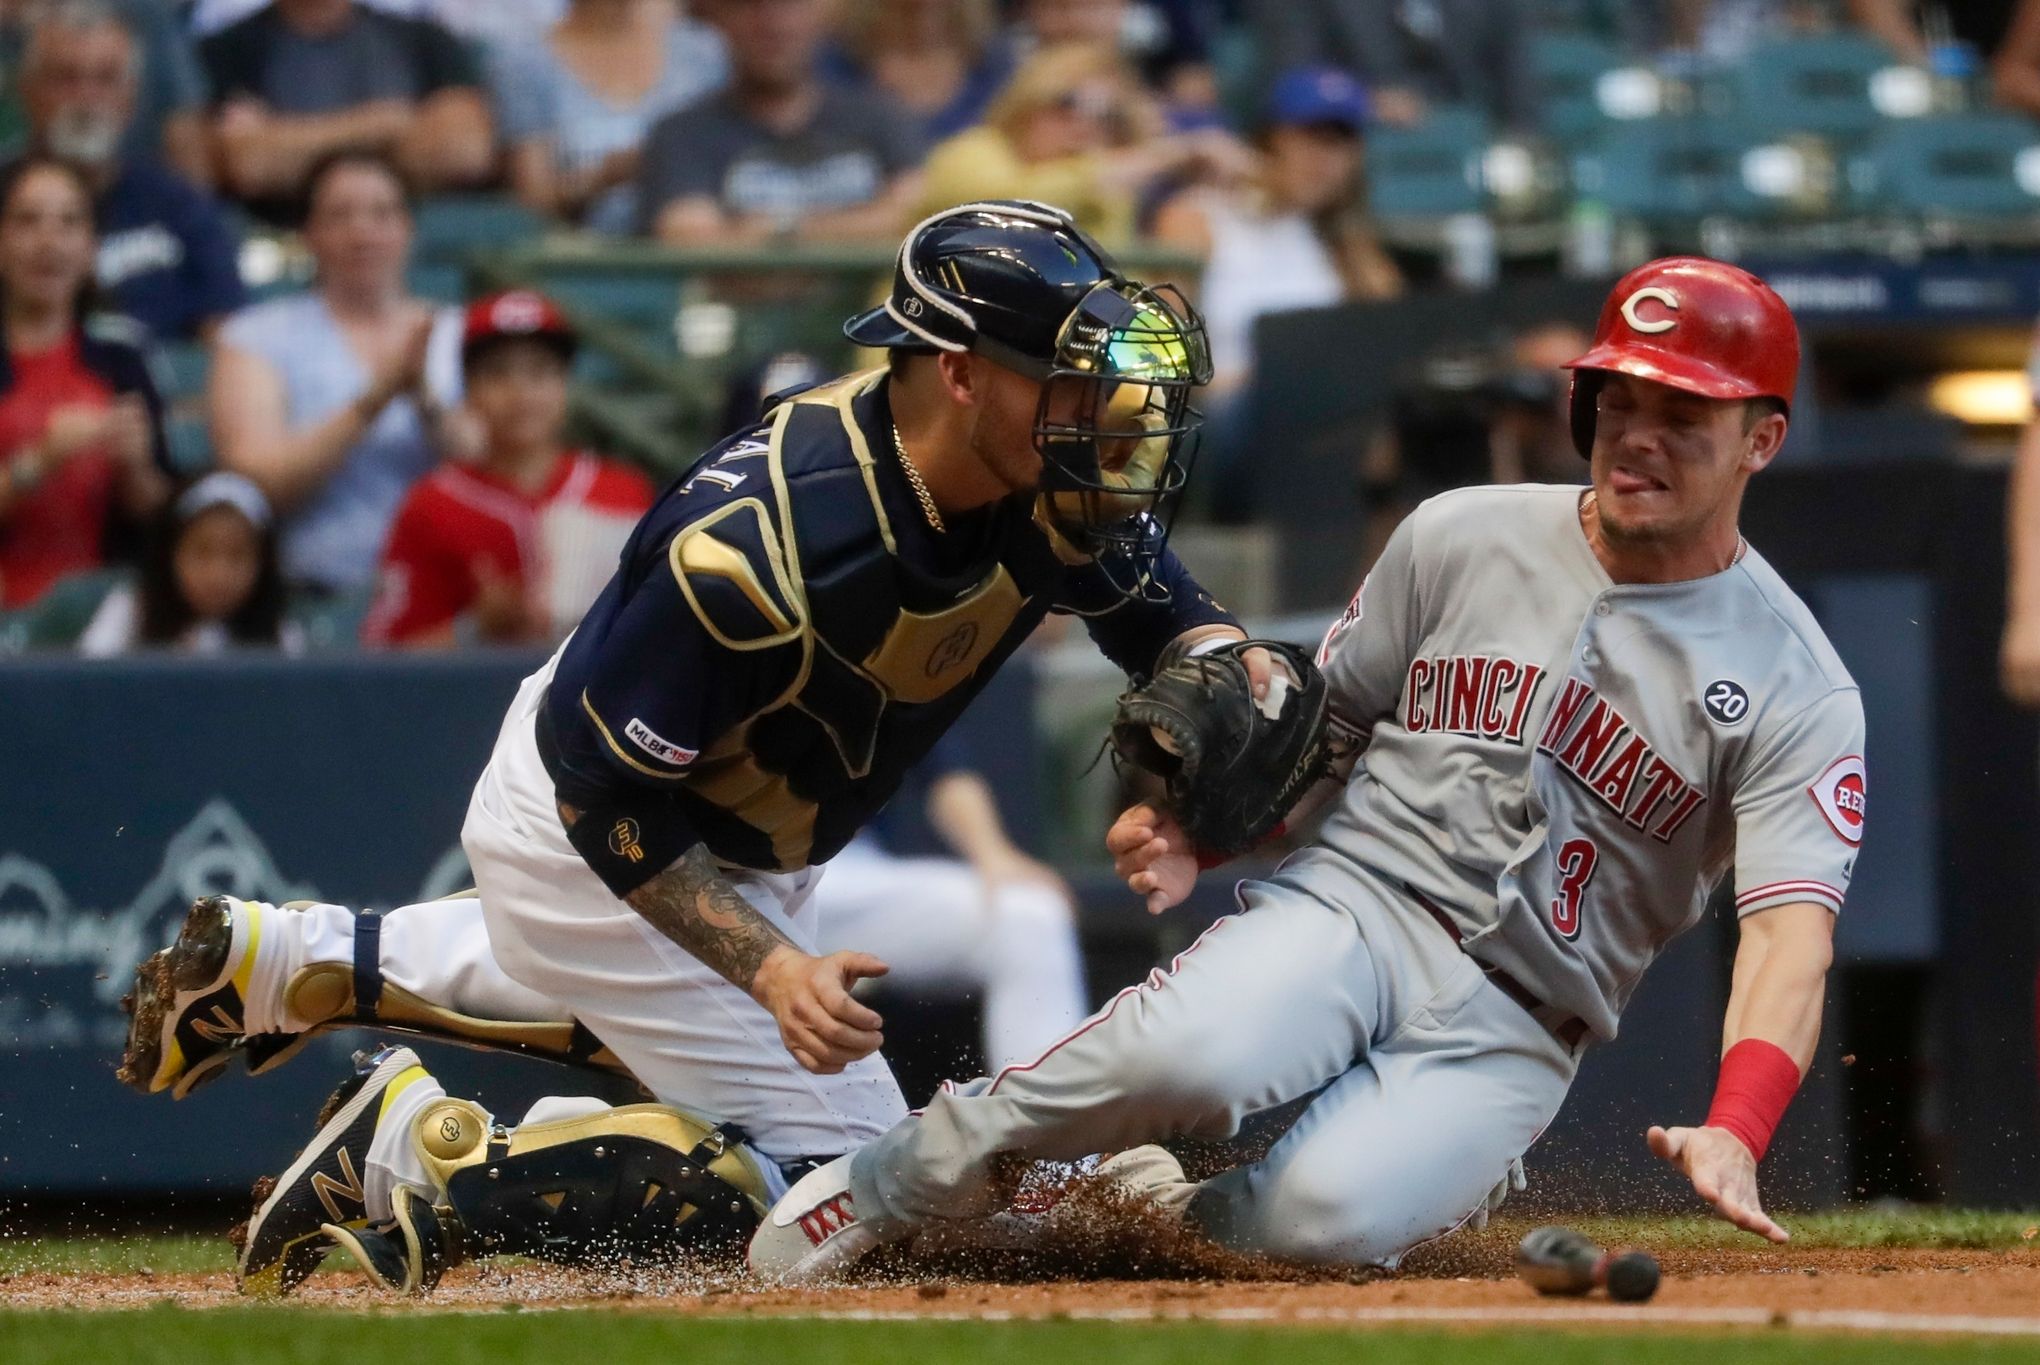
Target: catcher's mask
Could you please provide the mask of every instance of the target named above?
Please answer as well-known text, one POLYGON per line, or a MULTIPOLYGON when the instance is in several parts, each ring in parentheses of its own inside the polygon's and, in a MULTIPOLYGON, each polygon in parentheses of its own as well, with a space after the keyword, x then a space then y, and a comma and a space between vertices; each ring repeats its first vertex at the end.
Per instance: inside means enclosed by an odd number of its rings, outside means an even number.
POLYGON ((1043 362, 1018 353, 992 338, 982 338, 977 349, 990 359, 1041 383, 1032 436, 1043 463, 1039 511, 1051 528, 1106 568, 1122 591, 1141 596, 1156 590, 1146 571, 1166 540, 1167 516, 1193 465, 1203 415, 1190 404, 1191 389, 1210 381, 1211 371, 1201 318, 1176 289, 1108 280, 1088 292, 1062 325, 1053 358, 1043 362))
POLYGON ((1123 593, 1153 595, 1150 570, 1166 539, 1166 507, 1186 481, 1200 415, 1189 403, 1190 391, 1212 376, 1203 323, 1178 290, 1130 281, 1065 211, 1033 201, 999 200, 967 204, 933 215, 912 229, 901 246, 889 299, 845 323, 845 334, 858 344, 926 352, 975 352, 1042 385, 1032 435, 1044 465, 1036 515, 1065 559, 1097 559, 1123 593))

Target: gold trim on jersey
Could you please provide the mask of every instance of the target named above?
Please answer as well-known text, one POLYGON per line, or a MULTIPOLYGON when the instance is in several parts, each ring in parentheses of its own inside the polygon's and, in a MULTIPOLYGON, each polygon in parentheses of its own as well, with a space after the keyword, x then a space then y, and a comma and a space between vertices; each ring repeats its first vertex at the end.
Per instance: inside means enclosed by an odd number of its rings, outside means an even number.
POLYGON ((671 772, 654 768, 638 760, 614 739, 613 734, 596 710, 584 689, 580 698, 582 708, 594 724, 598 732, 619 759, 636 771, 664 781, 678 781, 688 776, 688 771, 671 772))
MULTIPOLYGON (((832 407, 838 412, 876 517, 881 539, 888 553, 897 557, 898 548, 878 487, 875 462, 865 435, 852 410, 852 403, 872 390, 889 372, 883 367, 853 373, 841 379, 803 392, 785 406, 789 408, 802 404, 832 407)), ((784 499, 783 485, 779 488, 784 499)))
POLYGON ((791 643, 805 631, 803 603, 792 587, 778 539, 769 522, 769 511, 760 499, 745 498, 726 505, 687 527, 669 546, 669 561, 679 586, 691 609, 718 644, 735 651, 753 651, 791 643), (769 635, 748 641, 729 637, 721 630, 696 595, 690 577, 696 574, 728 580, 775 630, 769 635), (709 534, 711 528, 740 513, 749 513, 756 519, 762 544, 783 601, 797 614, 792 618, 760 581, 745 551, 709 534))
POLYGON ((926 614, 902 608, 885 637, 862 664, 863 670, 877 681, 891 698, 910 703, 929 703, 947 694, 976 669, 998 644, 1027 601, 1002 563, 976 588, 944 610, 926 614))

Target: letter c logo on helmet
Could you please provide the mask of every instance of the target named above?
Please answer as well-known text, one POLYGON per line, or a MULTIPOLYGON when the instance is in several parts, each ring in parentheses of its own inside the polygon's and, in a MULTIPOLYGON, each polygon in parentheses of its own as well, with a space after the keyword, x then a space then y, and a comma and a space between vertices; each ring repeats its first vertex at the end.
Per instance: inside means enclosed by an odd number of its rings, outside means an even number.
POLYGON ((1680 304, 1673 294, 1663 288, 1647 287, 1631 293, 1621 306, 1621 316, 1631 329, 1644 334, 1658 334, 1672 330, 1679 320, 1674 316, 1667 316, 1654 321, 1646 321, 1638 316, 1637 307, 1644 300, 1655 300, 1671 313, 1676 314, 1680 304))

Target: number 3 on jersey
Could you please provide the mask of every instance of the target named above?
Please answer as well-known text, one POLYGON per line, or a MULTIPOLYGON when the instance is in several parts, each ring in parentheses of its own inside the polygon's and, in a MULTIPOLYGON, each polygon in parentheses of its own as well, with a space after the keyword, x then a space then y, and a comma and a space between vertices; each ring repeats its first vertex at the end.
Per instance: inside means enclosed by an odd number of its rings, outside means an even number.
POLYGON ((1580 931, 1583 898, 1598 865, 1598 851, 1591 839, 1573 838, 1564 843, 1557 854, 1558 894, 1552 903, 1551 916, 1554 928, 1567 940, 1576 939, 1580 931))

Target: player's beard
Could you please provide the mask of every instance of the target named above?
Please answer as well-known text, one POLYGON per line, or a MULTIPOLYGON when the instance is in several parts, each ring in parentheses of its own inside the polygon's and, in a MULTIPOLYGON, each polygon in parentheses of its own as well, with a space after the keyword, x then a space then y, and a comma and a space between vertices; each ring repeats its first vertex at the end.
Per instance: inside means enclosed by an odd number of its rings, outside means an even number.
POLYGON ((1031 412, 1026 421, 1016 423, 995 407, 988 406, 980 410, 972 427, 970 442, 972 451, 999 482, 1012 494, 1031 494, 1039 490, 1043 460, 1035 444, 1034 425, 1031 412))

